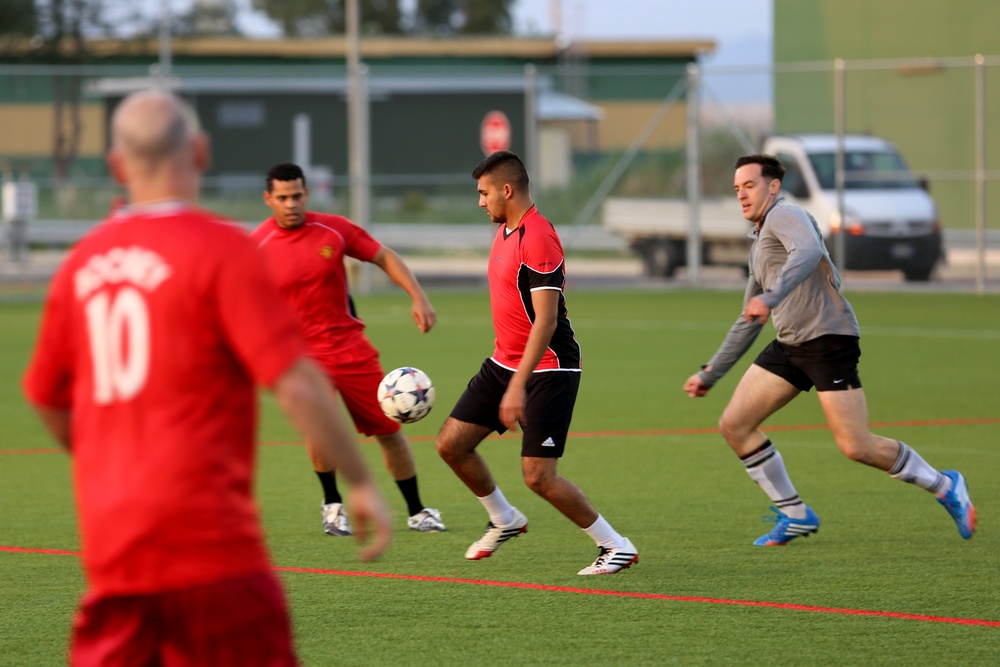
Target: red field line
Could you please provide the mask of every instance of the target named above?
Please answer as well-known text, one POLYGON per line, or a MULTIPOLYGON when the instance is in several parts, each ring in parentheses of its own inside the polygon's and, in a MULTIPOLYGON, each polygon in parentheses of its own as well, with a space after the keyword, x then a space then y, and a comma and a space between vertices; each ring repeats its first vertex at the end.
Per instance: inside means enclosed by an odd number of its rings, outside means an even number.
MULTIPOLYGON (((516 582, 400 574, 275 566, 275 571, 291 573, 374 578, 437 583, 472 585, 540 591, 546 592, 618 597, 667 601, 768 608, 831 614, 866 616, 949 624, 1000 627, 1000 621, 969 618, 961 618, 871 610, 829 607, 762 601, 674 595, 595 589, 516 582)), ((0 552, 80 556, 79 552, 65 550, 39 549, 0 545, 0 552)))

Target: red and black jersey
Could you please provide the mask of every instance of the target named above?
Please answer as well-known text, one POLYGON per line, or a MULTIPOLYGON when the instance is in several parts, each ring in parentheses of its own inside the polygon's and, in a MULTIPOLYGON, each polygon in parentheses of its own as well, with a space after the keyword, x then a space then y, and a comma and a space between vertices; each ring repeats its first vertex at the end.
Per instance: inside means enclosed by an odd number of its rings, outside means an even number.
POLYGON ((496 338, 493 360, 505 368, 516 370, 524 352, 535 317, 531 297, 532 291, 549 289, 560 291, 556 327, 546 352, 535 371, 581 370, 581 351, 568 317, 564 294, 565 276, 565 258, 559 238, 552 224, 538 213, 534 206, 523 216, 517 229, 508 230, 506 225, 500 225, 491 250, 488 272, 492 314, 496 338))

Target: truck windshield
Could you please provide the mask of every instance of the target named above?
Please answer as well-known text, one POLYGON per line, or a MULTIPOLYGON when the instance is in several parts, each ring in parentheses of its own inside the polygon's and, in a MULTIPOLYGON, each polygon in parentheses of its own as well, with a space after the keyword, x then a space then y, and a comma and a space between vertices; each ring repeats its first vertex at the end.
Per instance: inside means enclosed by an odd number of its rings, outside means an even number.
MULTIPOLYGON (((891 151, 847 151, 844 156, 845 170, 845 189, 904 189, 918 187, 917 183, 898 153, 891 151)), ((836 154, 832 153, 810 153, 809 157, 820 183, 822 189, 831 190, 836 188, 835 174, 836 154)))

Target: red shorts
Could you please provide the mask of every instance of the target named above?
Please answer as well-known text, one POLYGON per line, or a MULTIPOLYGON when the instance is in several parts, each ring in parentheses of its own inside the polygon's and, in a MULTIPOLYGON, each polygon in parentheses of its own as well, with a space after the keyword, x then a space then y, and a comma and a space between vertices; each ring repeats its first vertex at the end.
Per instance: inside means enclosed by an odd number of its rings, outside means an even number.
POLYGON ((366 436, 391 434, 401 430, 401 425, 385 416, 378 404, 377 397, 378 385, 385 374, 379 361, 379 353, 366 338, 360 337, 357 343, 333 353, 313 356, 335 385, 335 390, 341 394, 358 432, 366 436))
POLYGON ((167 667, 211 665, 218 667, 257 665, 273 667, 293 666, 298 664, 294 653, 287 607, 281 586, 271 571, 166 592, 138 595, 85 595, 73 624, 69 664, 78 667, 117 667, 153 665, 167 667))

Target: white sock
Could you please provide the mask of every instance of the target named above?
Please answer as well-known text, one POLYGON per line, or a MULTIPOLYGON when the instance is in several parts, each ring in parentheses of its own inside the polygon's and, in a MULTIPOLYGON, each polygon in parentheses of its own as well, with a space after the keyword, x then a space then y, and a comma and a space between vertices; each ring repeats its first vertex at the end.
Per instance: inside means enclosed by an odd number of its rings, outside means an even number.
POLYGON ((478 497, 480 501, 488 512, 491 522, 496 526, 505 526, 511 524, 514 519, 514 508, 507 500, 502 493, 498 486, 492 493, 484 497, 478 497))
POLYGON ((806 506, 799 497, 788 475, 781 456, 769 439, 760 448, 741 458, 749 475, 769 497, 777 509, 793 519, 806 519, 806 506))
POLYGON ((590 527, 583 529, 595 542, 600 547, 611 549, 616 548, 623 548, 625 545, 625 539, 599 514, 596 520, 590 527))
POLYGON ((951 485, 949 479, 927 463, 917 452, 903 442, 899 441, 900 448, 897 460, 889 472, 892 477, 905 482, 914 484, 940 497, 949 490, 951 485))

